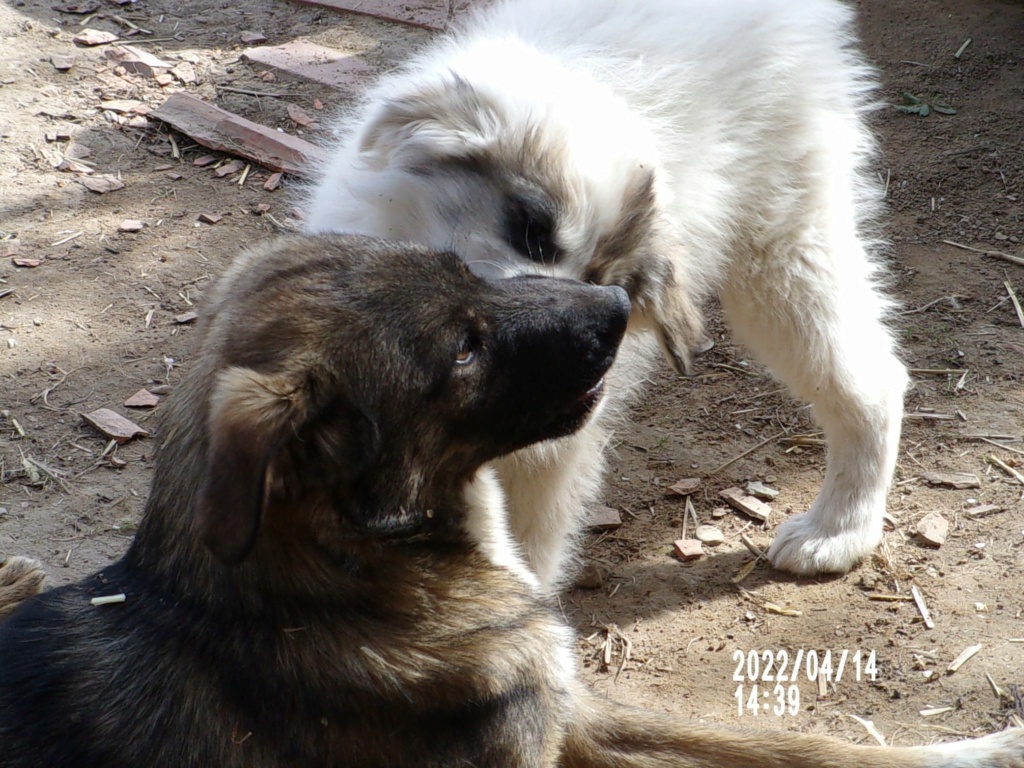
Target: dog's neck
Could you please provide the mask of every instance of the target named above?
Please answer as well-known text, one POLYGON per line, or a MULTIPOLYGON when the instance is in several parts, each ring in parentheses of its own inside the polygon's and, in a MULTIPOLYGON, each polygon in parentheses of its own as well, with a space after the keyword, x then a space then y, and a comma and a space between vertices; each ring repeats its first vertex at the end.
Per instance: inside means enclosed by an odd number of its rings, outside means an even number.
POLYGON ((192 581, 188 598, 262 612, 279 597, 317 595, 332 603, 377 588, 374 584, 401 579, 403 571, 446 570, 462 559, 480 560, 508 574, 526 590, 539 593, 539 585, 509 530, 504 496, 493 469, 484 466, 457 493, 446 492, 447 501, 436 505, 427 526, 409 536, 383 539, 344 535, 335 503, 325 498, 294 500, 284 504, 272 504, 265 511, 256 543, 240 565, 223 565, 200 540, 193 521, 197 495, 197 461, 203 461, 208 447, 204 434, 194 427, 170 428, 160 452, 152 491, 139 530, 125 559, 126 565, 144 573, 149 584, 173 597, 180 574, 188 572, 192 581))

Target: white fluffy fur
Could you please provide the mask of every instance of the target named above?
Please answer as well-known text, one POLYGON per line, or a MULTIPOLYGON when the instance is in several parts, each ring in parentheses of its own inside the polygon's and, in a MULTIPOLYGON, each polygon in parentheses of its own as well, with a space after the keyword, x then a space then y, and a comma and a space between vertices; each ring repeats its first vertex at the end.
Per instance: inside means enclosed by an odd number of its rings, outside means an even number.
POLYGON ((517 576, 525 585, 541 590, 538 578, 525 561, 520 545, 513 537, 508 524, 508 514, 502 488, 493 469, 484 466, 466 487, 466 500, 469 511, 466 524, 470 535, 483 555, 495 566, 506 569, 517 576))
MULTIPOLYGON (((851 11, 834 0, 509 0, 476 14, 461 33, 440 40, 398 72, 384 78, 343 128, 341 142, 308 204, 308 231, 353 231, 453 248, 485 274, 531 271, 582 277, 600 237, 617 227, 629 178, 654 169, 657 206, 686 250, 674 256, 680 287, 699 298, 717 293, 733 330, 798 396, 810 402, 828 440, 827 468, 821 493, 808 512, 783 522, 769 553, 774 566, 797 573, 846 571, 877 545, 899 438, 906 376, 883 321, 888 305, 878 288, 877 267, 866 232, 878 197, 863 167, 874 147, 863 116, 871 107, 872 74, 852 46, 851 11), (558 210, 558 263, 526 259, 513 251, 501 224, 502 194, 489 179, 429 172, 447 158, 471 155, 514 168, 516 142, 551 146, 549 166, 535 175, 560 183, 572 201, 558 210), (475 97, 468 102, 457 95, 467 85, 475 97)), ((611 418, 652 366, 655 348, 645 334, 632 334, 610 378, 611 405, 578 436, 518 454, 496 465, 509 499, 511 522, 545 588, 558 584, 585 507, 597 498, 611 418)))

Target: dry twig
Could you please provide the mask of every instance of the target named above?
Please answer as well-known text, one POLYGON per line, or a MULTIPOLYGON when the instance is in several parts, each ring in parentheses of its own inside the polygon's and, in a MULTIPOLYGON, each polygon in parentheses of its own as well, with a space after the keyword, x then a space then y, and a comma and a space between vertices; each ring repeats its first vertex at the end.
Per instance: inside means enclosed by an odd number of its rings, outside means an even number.
POLYGON ((915 585, 911 585, 911 590, 912 598, 922 617, 927 628, 934 629, 934 622, 926 605, 923 596, 915 585))
POLYGON ((948 245, 980 254, 986 256, 997 258, 1019 265, 1024 266, 1024 258, 1019 257, 1004 253, 1000 251, 979 249, 948 240, 942 240, 942 242, 948 245))

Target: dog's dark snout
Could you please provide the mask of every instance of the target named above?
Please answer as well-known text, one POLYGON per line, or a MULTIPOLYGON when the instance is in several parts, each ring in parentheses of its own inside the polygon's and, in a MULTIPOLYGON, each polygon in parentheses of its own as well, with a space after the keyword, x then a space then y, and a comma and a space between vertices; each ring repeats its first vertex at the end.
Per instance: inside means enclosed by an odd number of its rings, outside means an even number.
POLYGON ((617 346, 625 331, 631 312, 631 303, 627 292, 621 286, 603 286, 598 289, 606 294, 606 300, 609 305, 608 323, 602 334, 602 341, 609 343, 613 346, 617 346))

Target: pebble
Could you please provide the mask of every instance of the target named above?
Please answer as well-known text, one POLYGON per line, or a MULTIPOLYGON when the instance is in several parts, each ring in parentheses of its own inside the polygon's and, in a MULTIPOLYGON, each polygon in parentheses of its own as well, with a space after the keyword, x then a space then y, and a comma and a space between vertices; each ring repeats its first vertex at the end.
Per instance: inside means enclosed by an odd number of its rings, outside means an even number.
POLYGON ((699 540, 691 539, 682 539, 674 541, 674 547, 676 552, 680 559, 686 561, 700 558, 703 554, 702 544, 699 540))
POLYGON ((722 531, 717 527, 710 525, 701 525, 696 528, 695 537, 700 541, 710 546, 716 546, 724 542, 725 537, 722 531))
POLYGON ((582 589, 597 589, 601 587, 605 584, 607 576, 606 570, 595 563, 591 562, 585 564, 579 573, 575 582, 575 586, 582 589))
POLYGON ((945 541, 947 537, 949 529, 949 523, 943 516, 936 512, 933 512, 928 514, 916 524, 917 536, 926 544, 936 547, 940 547, 945 541))

